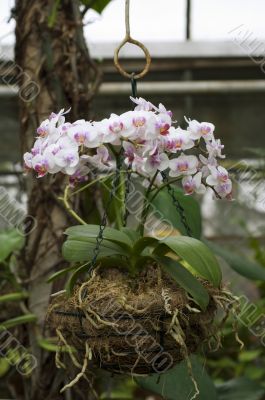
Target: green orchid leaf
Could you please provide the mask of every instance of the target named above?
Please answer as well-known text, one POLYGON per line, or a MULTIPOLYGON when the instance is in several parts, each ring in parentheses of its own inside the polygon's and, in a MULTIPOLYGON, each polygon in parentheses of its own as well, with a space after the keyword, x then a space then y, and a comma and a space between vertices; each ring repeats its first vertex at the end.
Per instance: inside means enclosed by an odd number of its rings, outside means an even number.
POLYGON ((109 257, 104 257, 100 258, 100 265, 103 267, 116 267, 128 270, 128 259, 123 258, 125 257, 117 256, 107 256, 109 257))
POLYGON ((37 319, 36 315, 32 314, 27 314, 7 320, 0 324, 0 332, 4 330, 9 329, 18 325, 35 322, 37 321, 37 319))
POLYGON ((76 269, 69 279, 66 285, 66 291, 68 295, 71 295, 74 287, 79 276, 83 273, 88 272, 91 262, 90 261, 83 264, 76 269))
POLYGON ((211 248, 214 253, 224 259, 229 265, 229 266, 239 274, 249 279, 254 280, 258 280, 265 281, 265 268, 259 264, 250 260, 246 258, 248 257, 238 255, 233 252, 228 250, 217 244, 209 241, 204 240, 208 247, 211 248))
MULTIPOLYGON (((190 265, 191 269, 194 274, 207 280, 212 283, 215 287, 219 287, 222 279, 221 269, 216 258, 210 249, 202 242, 194 238, 183 236, 178 236, 174 237, 169 237, 163 240, 160 240, 160 243, 166 246, 190 265)), ((155 251, 159 253, 159 245, 155 251)))
POLYGON ((132 246, 136 243, 135 242, 141 238, 141 235, 136 231, 132 229, 126 228, 128 227, 123 227, 122 229, 121 227, 121 232, 125 233, 127 235, 131 242, 131 246, 132 246))
MULTIPOLYGON (((63 245, 62 252, 63 256, 67 261, 72 262, 82 262, 90 260, 94 257, 94 251, 96 247, 96 238, 88 239, 82 240, 68 239, 63 245)), ((128 256, 128 252, 127 252, 120 246, 115 243, 105 240, 103 240, 100 246, 98 257, 98 260, 103 257, 118 255, 128 256)))
MULTIPOLYGON (((186 229, 182 222, 179 214, 177 210, 175 205, 173 204, 172 199, 168 193, 166 188, 163 188, 158 194, 152 201, 152 205, 157 212, 155 215, 159 214, 161 216, 160 219, 167 220, 169 224, 173 226, 173 228, 177 229, 181 234, 186 235, 187 233, 186 229)), ((178 200, 181 206, 182 207, 193 237, 200 239, 201 235, 201 224, 202 226, 200 208, 199 204, 193 197, 185 195, 182 190, 178 188, 173 188, 175 196, 178 200)))
MULTIPOLYGON (((43 349, 50 352, 58 352, 56 351, 65 352, 76 352, 76 350, 74 347, 68 346, 61 346, 59 347, 55 342, 54 344, 54 340, 50 339, 50 340, 45 338, 39 337, 37 340, 38 345, 43 349)), ((56 337, 56 342, 58 342, 58 340, 56 337)))
MULTIPOLYGON (((100 225, 88 225, 79 225, 68 228, 65 232, 66 235, 68 235, 69 239, 82 240, 97 238, 100 230, 100 225)), ((123 232, 112 228, 106 227, 103 233, 103 238, 120 245, 129 250, 131 247, 132 243, 128 236, 123 232)))
POLYGON ((81 0, 81 3, 90 8, 93 9, 99 13, 103 13, 102 12, 105 8, 110 2, 112 0, 81 0))
POLYGON ((157 244, 158 240, 158 239, 151 237, 142 237, 135 243, 133 248, 132 253, 136 255, 140 255, 146 248, 151 247, 152 247, 157 244))
POLYGON ((244 377, 240 377, 242 378, 237 378, 221 384, 217 385, 218 400, 260 400, 264 399, 265 392, 265 388, 258 383, 254 381, 252 381, 244 377))
MULTIPOLYGON (((173 368, 160 375, 156 374, 148 375, 150 376, 136 378, 137 384, 145 389, 157 394, 166 400, 190 400, 195 393, 194 385, 189 374, 186 361, 183 361, 173 368)), ((203 365, 197 360, 196 356, 192 355, 190 358, 192 366, 192 372, 198 386, 199 393, 195 400, 217 400, 216 390, 203 365)))
POLYGON ((6 302, 19 301, 28 298, 28 296, 29 296, 27 292, 18 292, 14 293, 11 293, 0 296, 0 304, 6 302))
POLYGON ((185 268, 182 265, 168 257, 164 256, 154 256, 154 258, 169 275, 183 288, 192 296, 194 300, 202 309, 202 310, 206 310, 207 306, 209 302, 209 295, 207 291, 199 281, 185 268))
POLYGON ((135 274, 136 273, 142 271, 142 269, 146 266, 154 263, 154 261, 156 261, 151 253, 150 254, 139 256, 135 259, 133 266, 135 274))
POLYGON ((53 282, 55 280, 71 271, 77 268, 75 267, 77 266, 70 266, 72 267, 65 268, 58 271, 53 274, 47 279, 47 283, 53 282))
POLYGON ((25 239, 24 238, 16 229, 11 229, 13 230, 8 230, 0 232, 0 262, 2 262, 9 257, 11 253, 17 250, 19 250, 23 247, 25 239))

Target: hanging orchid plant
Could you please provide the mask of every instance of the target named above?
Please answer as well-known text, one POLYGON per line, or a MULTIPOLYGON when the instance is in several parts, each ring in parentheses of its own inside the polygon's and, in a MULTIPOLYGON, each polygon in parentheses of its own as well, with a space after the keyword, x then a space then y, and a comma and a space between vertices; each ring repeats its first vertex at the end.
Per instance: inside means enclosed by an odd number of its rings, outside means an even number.
MULTIPOLYGON (((143 374, 161 372, 158 359, 151 365, 146 359, 139 361, 142 356, 138 351, 139 337, 133 334, 137 344, 129 352, 126 340, 116 331, 129 328, 120 321, 120 315, 130 311, 134 321, 141 315, 142 324, 152 341, 156 339, 159 331, 166 350, 170 351, 172 361, 170 368, 196 350, 202 341, 209 340, 213 333, 212 326, 217 305, 225 308, 232 295, 221 288, 221 271, 217 260, 209 248, 198 239, 189 225, 188 217, 171 185, 180 181, 185 194, 212 192, 214 198, 232 199, 232 184, 227 171, 218 164, 218 159, 224 158, 222 142, 214 136, 214 124, 186 119, 187 126, 184 131, 172 118, 172 113, 161 104, 157 107, 142 98, 130 98, 136 105, 134 110, 119 115, 113 114, 107 119, 95 122, 80 120, 70 123, 65 121, 64 109, 57 114, 52 113, 37 129, 37 138, 31 151, 23 155, 27 170, 34 170, 39 178, 49 174, 62 173, 70 177, 62 199, 67 209, 80 224, 66 229, 67 239, 63 246, 63 256, 70 264, 68 268, 58 271, 50 277, 50 281, 66 274, 71 274, 66 287, 68 294, 59 292, 48 314, 50 325, 55 328, 61 344, 67 344, 62 329, 73 347, 80 348, 80 335, 85 338, 85 357, 82 370, 72 382, 64 387, 62 391, 72 386, 85 374, 87 364, 93 355, 107 369, 120 373, 143 374), (150 237, 145 229, 150 206, 166 187, 188 236, 165 231, 162 237, 150 237), (71 207, 71 197, 94 184, 104 184, 111 179, 112 183, 100 225, 87 224, 71 207), (141 182, 140 217, 137 228, 127 227, 128 207, 128 197, 131 179, 141 182), (119 307, 119 320, 110 321, 110 316, 104 310, 109 302, 114 300, 119 307), (106 227, 112 202, 116 204, 112 226, 106 227), (86 325, 81 324, 82 330, 70 320, 74 315, 85 319, 86 325), (82 283, 76 283, 80 275, 89 272, 89 277, 82 283)), ((59 367, 65 366, 58 353, 56 359, 59 367)), ((198 393, 196 383, 193 379, 195 390, 194 399, 198 393)), ((156 358, 156 353, 151 350, 151 354, 156 358)), ((144 348, 150 348, 150 341, 144 348)), ((187 360, 190 372, 191 364, 187 360)))

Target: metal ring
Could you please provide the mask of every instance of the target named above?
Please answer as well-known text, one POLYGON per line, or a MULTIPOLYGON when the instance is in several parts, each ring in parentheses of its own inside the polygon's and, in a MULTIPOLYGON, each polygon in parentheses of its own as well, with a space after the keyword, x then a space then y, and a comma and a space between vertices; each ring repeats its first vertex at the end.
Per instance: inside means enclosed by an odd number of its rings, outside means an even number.
POLYGON ((140 73, 136 74, 134 74, 134 79, 138 79, 144 77, 149 70, 151 62, 151 57, 149 52, 147 48, 140 42, 134 39, 129 36, 126 36, 119 46, 116 49, 114 53, 114 63, 116 67, 121 74, 127 78, 131 78, 132 74, 125 71, 122 67, 119 62, 119 53, 121 49, 126 43, 130 43, 135 45, 142 49, 145 55, 146 61, 145 67, 144 68, 140 73))

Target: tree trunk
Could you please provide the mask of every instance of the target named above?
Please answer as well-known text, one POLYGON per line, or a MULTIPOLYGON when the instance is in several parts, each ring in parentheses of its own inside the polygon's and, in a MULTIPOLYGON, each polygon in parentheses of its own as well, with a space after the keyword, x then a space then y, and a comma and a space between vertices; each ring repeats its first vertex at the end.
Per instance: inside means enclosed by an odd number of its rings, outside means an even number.
MULTIPOLYGON (((52 111, 57 112, 62 108, 72 108, 67 117, 71 120, 83 118, 89 119, 89 108, 92 97, 96 92, 100 82, 100 74, 95 64, 91 59, 83 35, 82 18, 77 0, 17 0, 14 12, 16 20, 16 40, 15 57, 18 71, 22 153, 31 149, 36 133, 36 129, 42 120, 47 118, 52 111)), ((37 225, 35 229, 30 232, 29 227, 26 239, 26 245, 21 255, 20 270, 30 296, 27 306, 29 310, 38 316, 38 324, 24 326, 24 337, 28 337, 28 345, 32 354, 37 358, 38 365, 34 370, 30 380, 24 379, 24 393, 20 396, 17 390, 16 398, 25 400, 58 399, 63 397, 58 395, 60 386, 64 377, 55 370, 54 361, 54 353, 48 353, 41 349, 37 342, 37 338, 46 334, 45 315, 49 301, 51 292, 61 289, 58 284, 54 287, 46 282, 48 276, 53 272, 64 267, 65 263, 61 255, 61 246, 63 239, 63 232, 67 225, 73 224, 56 197, 61 193, 64 182, 64 178, 60 176, 53 176, 38 180, 35 176, 30 175, 27 182, 28 204, 28 214, 35 218, 37 225)), ((16 393, 16 384, 12 384, 13 389, 16 393)))

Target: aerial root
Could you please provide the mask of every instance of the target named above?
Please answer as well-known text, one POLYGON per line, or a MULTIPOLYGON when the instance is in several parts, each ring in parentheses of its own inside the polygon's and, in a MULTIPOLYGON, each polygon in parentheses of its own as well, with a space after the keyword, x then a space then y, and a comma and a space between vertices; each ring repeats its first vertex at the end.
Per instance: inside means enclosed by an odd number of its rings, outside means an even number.
MULTIPOLYGON (((105 326, 117 327, 116 326, 118 325, 115 323, 103 320, 87 303, 83 300, 83 290, 87 288, 86 287, 87 283, 86 282, 81 285, 81 286, 78 292, 78 297, 79 307, 85 314, 86 318, 96 329, 100 329, 105 326), (93 320, 89 314, 90 314, 95 317, 97 321, 100 324, 98 324, 93 320)), ((92 277, 89 282, 91 282, 95 276, 96 275, 92 275, 92 277)))
POLYGON ((85 373, 88 365, 88 361, 92 359, 92 352, 89 346, 87 340, 85 343, 85 349, 86 349, 84 358, 83 365, 81 370, 72 381, 64 386, 60 391, 60 393, 62 393, 67 389, 73 387, 81 378, 85 376, 85 373))
POLYGON ((170 306, 171 298, 169 295, 169 293, 168 289, 166 289, 162 288, 161 295, 164 301, 164 306, 166 313, 169 313, 167 314, 172 315, 171 304, 170 306))
MULTIPOLYGON (((192 400, 196 399, 196 398, 200 393, 197 382, 194 377, 192 371, 192 369, 191 370, 189 373, 190 378, 194 386, 195 392, 193 396, 192 396, 190 400, 192 400)), ((191 367, 192 368, 192 365, 191 367)))
POLYGON ((180 351, 182 352, 187 364, 188 373, 192 382, 194 386, 195 391, 193 395, 190 400, 194 400, 199 394, 199 390, 198 385, 195 379, 193 374, 191 361, 190 361, 187 347, 185 341, 185 335, 181 327, 178 317, 179 311, 176 309, 173 315, 172 320, 169 327, 168 332, 176 341, 179 345, 180 347, 180 351))
POLYGON ((196 313, 201 313, 201 310, 197 309, 199 308, 189 306, 189 304, 186 304, 185 307, 186 308, 191 312, 196 313))
POLYGON ((135 375, 134 374, 134 371, 138 364, 140 360, 141 356, 141 354, 138 354, 138 356, 132 368, 131 372, 131 376, 135 375))
POLYGON ((152 306, 152 305, 156 303, 155 301, 152 302, 147 305, 146 307, 142 309, 138 309, 126 303, 127 300, 126 297, 123 296, 118 299, 118 303, 126 310, 132 312, 133 314, 140 315, 145 314, 152 306))
POLYGON ((239 338, 238 331, 238 324, 237 320, 234 319, 233 324, 233 329, 235 333, 235 338, 237 343, 239 343, 240 347, 240 349, 241 351, 244 347, 244 342, 239 338))
POLYGON ((67 342, 60 330, 57 327, 56 332, 61 342, 65 345, 69 355, 73 363, 76 367, 81 368, 81 365, 76 358, 73 353, 73 349, 72 348, 67 342))
POLYGON ((222 348, 221 338, 221 334, 220 332, 216 332, 213 336, 214 340, 215 338, 216 343, 214 347, 212 345, 210 340, 208 343, 208 347, 211 352, 216 352, 221 346, 222 348))
POLYGON ((120 352, 122 353, 118 352, 117 352, 112 349, 111 348, 111 353, 119 357, 124 357, 128 355, 128 353, 126 352, 120 352))
POLYGON ((85 308, 81 307, 81 309, 84 313, 86 318, 91 324, 94 328, 99 329, 105 328, 103 327, 105 326, 117 327, 117 324, 107 321, 103 320, 97 313, 87 306, 83 306, 87 308, 85 308), (98 322, 97 324, 93 319, 89 314, 89 313, 96 317, 96 318, 98 322))
POLYGON ((117 327, 117 323, 106 321, 101 318, 98 314, 87 305, 86 306, 86 312, 90 313, 90 314, 94 315, 98 322, 105 326, 116 327, 117 327))
POLYGON ((61 361, 60 357, 62 346, 61 341, 58 345, 58 350, 56 350, 55 359, 55 364, 58 369, 63 368, 61 369, 66 369, 66 365, 61 361))
POLYGON ((160 288, 162 285, 162 272, 160 268, 158 268, 157 273, 157 283, 160 288))
POLYGON ((107 344, 105 344, 104 348, 107 355, 107 358, 109 362, 111 358, 109 345, 107 344))
POLYGON ((155 332, 159 332, 160 331, 160 327, 157 325, 158 321, 156 319, 156 322, 154 322, 150 320, 148 322, 152 327, 155 332))
POLYGON ((233 316, 233 329, 235 334, 235 338, 236 340, 240 345, 240 350, 242 350, 244 346, 244 345, 243 341, 239 338, 238 332, 238 328, 237 315, 240 309, 240 301, 238 297, 233 295, 233 294, 226 290, 222 289, 221 294, 222 295, 217 295, 213 296, 214 301, 224 310, 225 314, 220 324, 219 329, 222 329, 230 314, 233 316))

